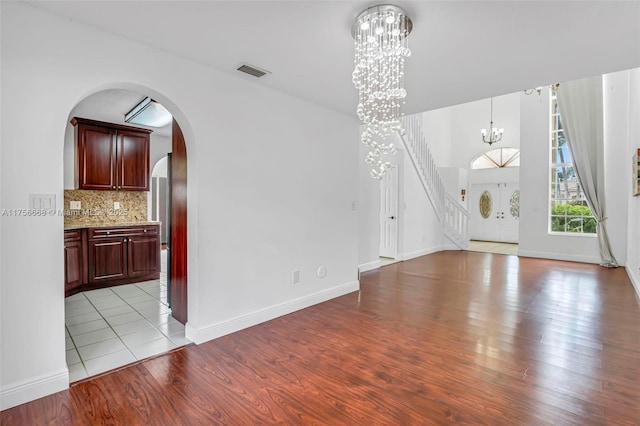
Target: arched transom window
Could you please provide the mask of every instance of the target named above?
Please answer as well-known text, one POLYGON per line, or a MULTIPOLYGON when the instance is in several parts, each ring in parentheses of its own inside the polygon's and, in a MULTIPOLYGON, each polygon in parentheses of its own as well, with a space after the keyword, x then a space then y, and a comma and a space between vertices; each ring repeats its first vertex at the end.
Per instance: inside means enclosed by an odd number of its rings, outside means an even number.
POLYGON ((471 169, 475 170, 480 169, 496 168, 515 167, 520 166, 520 150, 516 148, 498 148, 486 152, 475 159, 471 163, 471 169))

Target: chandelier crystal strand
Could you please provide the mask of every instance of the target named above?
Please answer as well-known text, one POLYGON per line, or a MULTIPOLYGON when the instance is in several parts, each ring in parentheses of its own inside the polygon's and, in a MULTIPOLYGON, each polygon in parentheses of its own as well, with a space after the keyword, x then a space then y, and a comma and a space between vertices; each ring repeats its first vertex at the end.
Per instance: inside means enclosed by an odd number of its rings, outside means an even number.
POLYGON ((413 25, 402 9, 391 5, 382 5, 367 9, 357 18, 352 30, 355 41, 355 65, 352 77, 354 85, 359 93, 357 111, 358 118, 366 125, 360 140, 370 149, 364 161, 372 166, 371 175, 375 178, 382 178, 391 166, 385 157, 395 154, 396 150, 393 143, 386 143, 386 139, 396 132, 404 133, 400 120, 402 109, 407 92, 404 88, 404 58, 410 56, 407 39, 413 25))

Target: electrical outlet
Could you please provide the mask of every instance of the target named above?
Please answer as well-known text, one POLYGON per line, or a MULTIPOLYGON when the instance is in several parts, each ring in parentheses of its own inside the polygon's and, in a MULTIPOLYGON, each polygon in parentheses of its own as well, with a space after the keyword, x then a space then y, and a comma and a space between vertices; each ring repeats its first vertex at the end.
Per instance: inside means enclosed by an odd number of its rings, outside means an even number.
POLYGON ((292 283, 295 284, 299 283, 300 275, 300 271, 298 270, 293 270, 292 273, 292 283))
POLYGON ((118 210, 122 207, 120 207, 120 203, 118 202, 114 202, 114 210, 118 210))
POLYGON ((82 208, 81 205, 81 201, 70 201, 70 209, 73 210, 79 210, 82 208))
POLYGON ((327 274, 327 268, 324 266, 319 266, 317 270, 317 277, 320 278, 324 278, 327 274))

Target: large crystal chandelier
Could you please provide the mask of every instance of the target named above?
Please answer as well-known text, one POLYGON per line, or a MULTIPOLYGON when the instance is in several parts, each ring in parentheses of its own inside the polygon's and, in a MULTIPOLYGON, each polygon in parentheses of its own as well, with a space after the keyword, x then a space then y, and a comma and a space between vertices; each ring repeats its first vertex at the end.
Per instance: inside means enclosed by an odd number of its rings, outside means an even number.
POLYGON ((407 37, 412 29, 412 21, 401 8, 393 5, 379 5, 367 9, 358 16, 352 28, 353 36, 355 40, 355 68, 352 75, 354 84, 359 93, 359 102, 357 108, 357 116, 366 126, 361 136, 361 141, 370 149, 365 161, 372 166, 371 175, 375 178, 382 178, 391 166, 385 156, 395 154, 394 143, 386 143, 386 139, 394 132, 404 133, 400 120, 402 106, 407 93, 404 87, 404 59, 412 54, 407 45, 407 37))

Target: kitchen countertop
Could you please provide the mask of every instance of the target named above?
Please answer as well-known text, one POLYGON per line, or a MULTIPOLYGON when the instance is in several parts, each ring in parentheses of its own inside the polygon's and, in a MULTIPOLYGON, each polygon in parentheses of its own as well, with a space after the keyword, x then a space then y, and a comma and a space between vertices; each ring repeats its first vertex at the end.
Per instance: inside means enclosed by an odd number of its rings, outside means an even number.
POLYGON ((72 230, 88 228, 94 228, 117 227, 144 226, 155 225, 159 225, 162 223, 158 221, 140 221, 136 222, 111 223, 99 224, 73 224, 69 225, 65 224, 64 230, 72 230))

